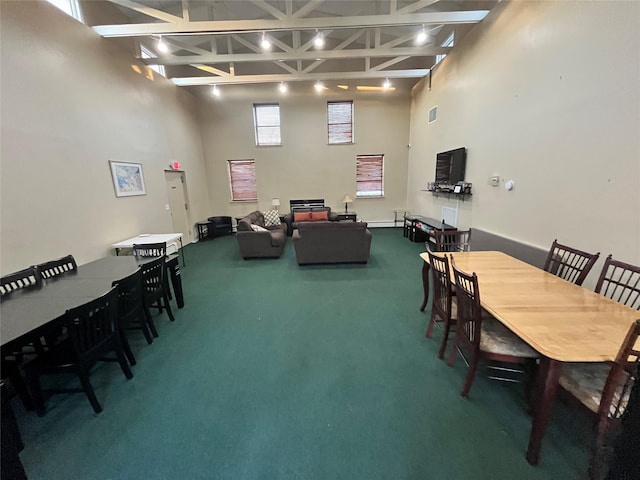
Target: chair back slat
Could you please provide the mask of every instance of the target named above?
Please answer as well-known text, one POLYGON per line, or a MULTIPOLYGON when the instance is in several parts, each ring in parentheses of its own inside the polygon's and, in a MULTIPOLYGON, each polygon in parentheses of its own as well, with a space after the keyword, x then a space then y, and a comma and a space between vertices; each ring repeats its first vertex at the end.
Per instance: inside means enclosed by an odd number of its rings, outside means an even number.
POLYGON ((457 328, 462 330, 464 337, 464 341, 469 347, 478 349, 480 345, 480 338, 482 322, 482 310, 477 277, 476 273, 468 274, 457 268, 454 259, 451 255, 451 264, 453 271, 456 291, 457 311, 458 318, 457 323, 457 328))
POLYGON ((137 317, 143 306, 142 270, 140 267, 136 273, 118 281, 113 281, 113 286, 118 286, 118 318, 121 326, 125 327, 129 324, 131 319, 137 317))
POLYGON ((436 251, 441 252, 461 252, 470 250, 471 229, 465 231, 457 230, 435 230, 434 234, 436 242, 436 251))
POLYGON ((142 276, 142 283, 143 295, 148 305, 162 297, 166 283, 165 278, 166 273, 165 262, 165 257, 162 256, 141 266, 142 276))
POLYGON ((134 244, 132 248, 134 257, 165 257, 167 249, 166 242, 158 242, 160 243, 138 244, 134 244))
POLYGON ((74 347, 74 351, 78 359, 91 357, 93 353, 100 353, 103 345, 112 340, 114 335, 119 333, 117 321, 118 309, 118 294, 117 287, 113 287, 110 291, 98 298, 78 307, 67 311, 65 315, 65 323, 70 338, 74 347))
POLYGON ((432 307, 442 319, 446 319, 451 318, 452 300, 451 290, 452 288, 450 277, 449 262, 447 257, 435 255, 429 248, 427 248, 433 281, 433 302, 432 307))
POLYGON ((38 272, 37 267, 33 266, 4 276, 0 279, 0 295, 2 297, 22 288, 37 287, 41 286, 42 282, 42 279, 38 272))
POLYGON ((67 255, 67 256, 54 260, 42 263, 36 266, 42 279, 49 279, 77 270, 77 263, 72 255, 67 255))
POLYGON ((544 267, 544 270, 577 285, 582 285, 591 269, 599 257, 600 253, 592 254, 561 244, 560 245, 555 239, 549 251, 544 267))
POLYGON ((640 310, 640 267, 612 259, 612 255, 609 255, 606 260, 595 289, 596 292, 625 305, 640 310))

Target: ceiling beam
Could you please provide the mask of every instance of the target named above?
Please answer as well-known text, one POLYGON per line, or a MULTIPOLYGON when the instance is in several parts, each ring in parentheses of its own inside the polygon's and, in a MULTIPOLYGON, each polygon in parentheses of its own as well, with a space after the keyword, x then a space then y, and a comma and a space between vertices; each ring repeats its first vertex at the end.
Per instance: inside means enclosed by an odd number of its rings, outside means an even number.
POLYGON ((148 7, 130 0, 109 0, 113 3, 133 10, 153 18, 161 20, 168 22, 173 23, 181 22, 185 20, 188 21, 188 17, 185 19, 170 14, 163 11, 148 7))
POLYGON ((143 63, 166 65, 184 65, 196 63, 209 64, 232 62, 263 62, 278 61, 346 59, 354 58, 377 57, 416 56, 432 56, 451 53, 451 47, 427 47, 382 48, 364 49, 345 49, 339 50, 317 51, 267 52, 240 54, 213 54, 178 56, 161 56, 151 59, 143 59, 143 63))
POLYGON ((218 77, 214 76, 190 77, 182 77, 172 78, 171 81, 178 86, 186 86, 236 84, 269 83, 273 83, 299 81, 315 81, 360 79, 401 78, 421 78, 425 76, 429 73, 429 69, 411 69, 407 70, 396 70, 384 71, 315 73, 305 74, 301 72, 294 74, 281 74, 247 75, 218 77))
MULTIPOLYGON (((181 21, 177 23, 156 23, 105 25, 93 26, 94 31, 104 37, 115 37, 161 35, 191 35, 206 34, 210 35, 249 32, 306 30, 348 28, 375 28, 385 26, 396 26, 426 24, 463 24, 480 22, 488 14, 488 10, 476 11, 438 12, 406 14, 375 15, 340 17, 308 18, 288 18, 284 20, 233 20, 211 21, 181 21)), ((131 3, 124 0, 112 0, 118 3, 131 3)))

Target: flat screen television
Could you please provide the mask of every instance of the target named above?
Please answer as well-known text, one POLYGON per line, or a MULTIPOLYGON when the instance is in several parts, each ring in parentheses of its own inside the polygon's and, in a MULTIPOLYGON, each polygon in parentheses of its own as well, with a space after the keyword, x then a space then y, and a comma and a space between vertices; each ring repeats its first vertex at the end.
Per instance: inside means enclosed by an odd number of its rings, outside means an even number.
POLYGON ((462 147, 456 149, 444 152, 438 153, 436 160, 435 185, 453 185, 464 181, 466 164, 466 148, 462 147))

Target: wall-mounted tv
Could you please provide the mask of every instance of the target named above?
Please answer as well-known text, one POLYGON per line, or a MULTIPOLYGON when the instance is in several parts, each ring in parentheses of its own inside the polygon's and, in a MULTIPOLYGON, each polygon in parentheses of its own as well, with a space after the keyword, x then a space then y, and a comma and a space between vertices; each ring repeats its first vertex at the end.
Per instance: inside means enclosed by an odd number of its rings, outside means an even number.
POLYGON ((466 148, 463 147, 444 152, 438 153, 436 160, 435 183, 437 185, 453 185, 464 181, 466 164, 466 148))

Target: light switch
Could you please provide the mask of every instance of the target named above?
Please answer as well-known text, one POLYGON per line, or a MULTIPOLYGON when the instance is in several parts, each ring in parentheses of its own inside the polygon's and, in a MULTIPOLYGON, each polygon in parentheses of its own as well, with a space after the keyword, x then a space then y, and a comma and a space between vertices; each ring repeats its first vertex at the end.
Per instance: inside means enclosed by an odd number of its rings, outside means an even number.
POLYGON ((165 209, 166 211, 170 211, 170 206, 169 204, 165 204, 165 209))

